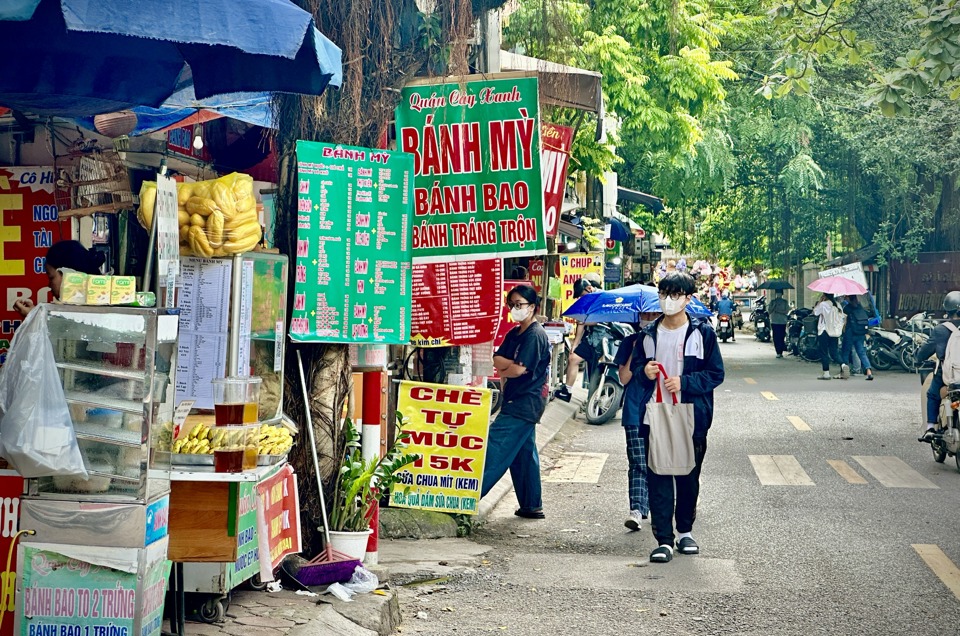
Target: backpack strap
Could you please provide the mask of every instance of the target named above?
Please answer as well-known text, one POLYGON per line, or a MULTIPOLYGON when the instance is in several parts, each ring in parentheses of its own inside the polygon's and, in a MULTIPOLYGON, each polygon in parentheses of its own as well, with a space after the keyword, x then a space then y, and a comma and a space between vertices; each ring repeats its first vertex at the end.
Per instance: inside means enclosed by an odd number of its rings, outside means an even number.
POLYGON ((960 329, 950 321, 947 321, 943 323, 948 329, 953 334, 960 332, 960 329))

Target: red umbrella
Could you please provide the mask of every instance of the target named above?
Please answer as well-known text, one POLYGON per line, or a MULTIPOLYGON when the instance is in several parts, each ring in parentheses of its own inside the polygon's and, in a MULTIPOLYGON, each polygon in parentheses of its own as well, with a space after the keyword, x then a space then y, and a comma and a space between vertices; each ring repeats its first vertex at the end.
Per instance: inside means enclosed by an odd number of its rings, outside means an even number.
POLYGON ((866 287, 851 279, 840 276, 831 276, 833 277, 821 278, 808 285, 809 289, 820 292, 846 296, 863 294, 867 291, 866 287))

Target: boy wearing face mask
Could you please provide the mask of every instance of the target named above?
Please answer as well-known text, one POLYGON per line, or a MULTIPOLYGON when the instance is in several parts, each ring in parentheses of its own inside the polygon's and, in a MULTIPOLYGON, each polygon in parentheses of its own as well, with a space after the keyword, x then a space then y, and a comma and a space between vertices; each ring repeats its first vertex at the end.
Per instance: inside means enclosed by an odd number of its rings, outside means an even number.
POLYGON ((539 458, 535 438, 535 428, 545 408, 548 394, 548 377, 550 361, 550 345, 545 330, 535 319, 539 300, 533 287, 521 285, 512 289, 507 297, 507 304, 517 326, 507 333, 502 344, 495 352, 493 362, 501 379, 503 403, 498 417, 490 425, 481 496, 485 496, 509 469, 520 508, 514 513, 518 516, 533 519, 543 519, 539 458))
POLYGON ((693 404, 695 426, 693 436, 696 465, 690 474, 682 476, 663 476, 647 471, 652 530, 658 545, 650 555, 651 562, 669 562, 674 557, 674 520, 679 537, 676 546, 681 554, 699 554, 699 547, 691 535, 696 513, 701 469, 706 450, 706 438, 713 419, 713 391, 724 380, 724 369, 716 335, 712 327, 698 319, 688 317, 685 310, 695 290, 695 282, 688 274, 678 272, 665 276, 658 285, 663 316, 641 331, 620 373, 621 381, 634 387, 626 394, 622 420, 625 427, 636 427, 645 448, 650 432, 645 420, 647 405, 654 397, 656 382, 662 382, 667 392, 676 393, 680 402, 693 404), (660 377, 659 364, 666 370, 666 377, 660 377))

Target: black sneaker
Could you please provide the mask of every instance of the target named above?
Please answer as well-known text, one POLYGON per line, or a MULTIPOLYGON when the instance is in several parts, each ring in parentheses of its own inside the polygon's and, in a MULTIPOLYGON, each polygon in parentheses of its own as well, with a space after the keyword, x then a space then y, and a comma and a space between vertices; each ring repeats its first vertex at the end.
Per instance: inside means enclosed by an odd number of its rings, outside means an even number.
POLYGON ((933 440, 936 436, 936 432, 934 428, 930 428, 925 431, 923 435, 920 439, 923 441, 929 442, 933 440))
POLYGON ((678 541, 677 546, 679 553, 687 555, 695 555, 700 553, 698 544, 690 537, 683 537, 678 541))
POLYGON ((571 401, 572 395, 565 385, 554 392, 554 397, 561 400, 569 403, 571 401))
POLYGON ((652 551, 650 555, 650 561, 653 563, 666 563, 671 561, 673 556, 673 550, 671 546, 667 545, 661 545, 652 551))
POLYGON ((515 511, 515 516, 528 519, 533 519, 540 520, 545 519, 545 515, 543 509, 524 509, 522 508, 515 511))

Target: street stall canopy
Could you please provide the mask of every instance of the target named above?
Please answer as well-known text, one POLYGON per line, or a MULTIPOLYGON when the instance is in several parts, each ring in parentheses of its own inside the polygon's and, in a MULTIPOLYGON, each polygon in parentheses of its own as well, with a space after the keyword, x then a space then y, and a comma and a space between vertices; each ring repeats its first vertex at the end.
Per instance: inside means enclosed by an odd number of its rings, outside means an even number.
POLYGON ((618 201, 626 201, 643 204, 650 209, 656 214, 664 210, 662 199, 645 193, 629 189, 622 187, 618 187, 618 201))
POLYGON ((597 72, 551 62, 506 51, 500 51, 501 71, 532 71, 538 74, 541 102, 552 105, 572 108, 596 113, 602 117, 603 111, 603 102, 601 88, 601 74, 597 72))
POLYGON ((341 85, 341 51, 317 30, 310 14, 285 0, 169 0, 163 3, 150 0, 19 0, 0 5, 0 52, 6 63, 0 79, 3 106, 42 115, 85 116, 137 106, 158 107, 191 78, 196 97, 202 99, 221 94, 251 91, 285 92, 320 95, 328 85, 341 85))

